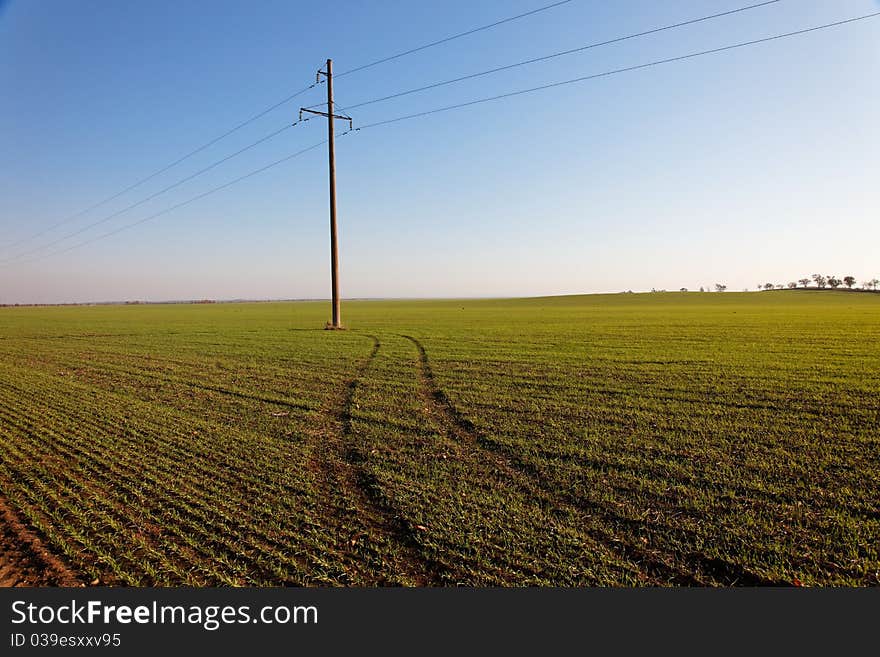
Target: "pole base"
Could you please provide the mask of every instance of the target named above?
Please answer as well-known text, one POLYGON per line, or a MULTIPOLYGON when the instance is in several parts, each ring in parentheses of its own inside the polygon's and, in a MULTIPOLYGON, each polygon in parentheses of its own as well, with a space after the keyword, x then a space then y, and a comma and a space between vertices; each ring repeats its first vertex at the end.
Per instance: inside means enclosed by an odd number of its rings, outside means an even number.
POLYGON ((328 321, 325 325, 324 330, 346 330, 345 326, 339 325, 334 325, 330 322, 328 321))

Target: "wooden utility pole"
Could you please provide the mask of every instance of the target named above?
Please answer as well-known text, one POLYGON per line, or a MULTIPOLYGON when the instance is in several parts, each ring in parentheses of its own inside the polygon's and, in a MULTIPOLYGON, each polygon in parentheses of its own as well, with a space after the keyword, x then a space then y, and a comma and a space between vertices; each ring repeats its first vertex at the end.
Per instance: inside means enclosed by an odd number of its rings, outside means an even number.
POLYGON ((332 328, 341 328, 339 287, 337 228, 336 205, 336 184, 333 93, 332 78, 332 60, 328 58, 326 65, 326 73, 328 122, 329 180, 330 212, 331 266, 332 296, 332 328))
POLYGON ((320 112, 305 108, 301 108, 300 115, 304 112, 325 116, 328 120, 328 152, 329 174, 330 216, 331 266, 332 306, 332 322, 329 328, 336 329, 342 329, 340 308, 337 230, 336 201, 335 143, 334 118, 348 120, 351 127, 351 117, 334 114, 332 76, 332 59, 327 59, 325 71, 318 71, 318 77, 325 75, 327 90, 327 112, 320 112))

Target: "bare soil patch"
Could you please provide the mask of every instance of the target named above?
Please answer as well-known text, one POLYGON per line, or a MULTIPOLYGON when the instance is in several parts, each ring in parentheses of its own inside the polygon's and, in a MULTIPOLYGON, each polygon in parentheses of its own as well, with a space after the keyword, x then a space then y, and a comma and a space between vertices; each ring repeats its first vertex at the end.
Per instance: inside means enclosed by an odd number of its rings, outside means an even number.
POLYGON ((84 585, 65 565, 62 561, 46 549, 40 538, 22 522, 6 501, 0 498, 0 586, 5 587, 78 586, 84 585))

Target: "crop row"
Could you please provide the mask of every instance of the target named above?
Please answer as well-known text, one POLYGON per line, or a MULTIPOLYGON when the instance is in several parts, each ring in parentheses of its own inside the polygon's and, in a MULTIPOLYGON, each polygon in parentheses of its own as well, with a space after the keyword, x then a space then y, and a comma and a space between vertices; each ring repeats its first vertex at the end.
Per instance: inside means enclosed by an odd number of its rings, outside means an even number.
MULTIPOLYGON (((107 482, 102 492, 89 500, 120 499, 132 521, 144 517, 184 541, 193 552, 203 551, 205 545, 219 544, 231 561, 254 540, 257 557, 275 542, 275 550, 307 551, 310 528, 302 517, 317 504, 307 496, 309 483, 294 484, 303 474, 299 469, 300 455, 285 453, 296 444, 240 434, 229 436, 228 428, 212 427, 167 413, 164 419, 144 422, 144 416, 157 410, 140 406, 137 421, 113 432, 115 408, 107 402, 123 402, 123 398, 104 395, 93 409, 83 405, 83 394, 75 395, 76 401, 67 401, 73 391, 68 389, 65 395, 46 400, 38 425, 24 425, 9 442, 21 444, 23 436, 29 438, 27 453, 45 460, 48 455, 65 454, 68 472, 72 463, 81 470, 78 474, 62 471, 55 474, 74 486, 77 477, 92 482, 107 482), (169 427, 179 426, 176 435, 166 436, 169 427), (70 431, 53 431, 56 427, 70 426, 70 431), (203 436, 192 436, 194 426, 203 436)), ((36 413, 41 407, 41 392, 49 387, 36 381, 31 389, 18 386, 3 403, 11 427, 18 418, 36 413), (26 407, 14 407, 15 400, 28 399, 26 407)), ((33 466, 24 452, 15 463, 27 463, 24 469, 33 473, 33 466)), ((207 562, 219 555, 216 549, 210 554, 203 554, 201 560, 207 562)), ((280 578, 277 570, 265 580, 284 581, 291 577, 280 578)), ((253 576, 253 564, 241 568, 243 574, 253 576)), ((311 551, 320 556, 326 552, 322 543, 311 551)), ((312 521, 312 533, 320 534, 320 523, 312 521)), ((276 552, 275 561, 281 563, 288 558, 276 552)))

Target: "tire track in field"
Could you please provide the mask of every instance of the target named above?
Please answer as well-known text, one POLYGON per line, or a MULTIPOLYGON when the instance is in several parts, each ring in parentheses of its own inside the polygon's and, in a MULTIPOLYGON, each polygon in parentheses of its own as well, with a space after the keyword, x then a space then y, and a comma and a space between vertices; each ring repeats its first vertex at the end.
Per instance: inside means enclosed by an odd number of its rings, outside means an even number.
POLYGON ((425 556, 413 530, 404 520, 402 514, 389 503, 375 477, 365 466, 366 456, 356 443, 353 425, 353 412, 357 390, 381 348, 381 341, 374 335, 364 334, 373 344, 371 352, 359 367, 330 412, 339 428, 322 435, 321 455, 317 459, 313 454, 311 466, 319 475, 317 481, 327 505, 330 524, 345 566, 355 578, 346 584, 395 585, 440 585, 446 568, 425 556))
MULTIPOLYGON (((472 422, 462 415, 439 386, 432 372, 426 351, 421 343, 413 337, 404 335, 418 350, 423 381, 437 409, 445 416, 455 436, 478 446, 495 457, 498 465, 510 475, 529 478, 538 489, 539 498, 552 500, 582 518, 587 510, 610 523, 620 524, 635 532, 642 532, 650 527, 645 522, 623 517, 604 505, 577 495, 559 493, 556 487, 539 472, 521 461, 507 449, 482 435, 472 422)), ((624 541, 622 537, 612 534, 608 528, 588 527, 589 523, 585 523, 585 530, 590 536, 644 569, 646 573, 666 583, 702 586, 713 582, 727 586, 791 586, 788 581, 765 578, 725 559, 694 552, 687 554, 676 554, 666 550, 655 548, 648 550, 624 541), (687 564, 688 569, 676 564, 677 560, 687 564)))
POLYGON ((47 550, 42 540, 24 524, 4 498, 0 497, 0 587, 31 587, 54 586, 79 587, 85 586, 67 565, 58 557, 47 550))
POLYGON ((426 399, 431 405, 433 415, 441 420, 448 435, 459 443, 478 448, 493 467, 516 485, 553 509, 563 508, 579 520, 584 521, 577 527, 593 540, 637 566, 652 584, 701 585, 705 583, 690 572, 671 563, 671 554, 663 559, 612 534, 609 529, 600 530, 584 517, 587 504, 590 511, 610 521, 620 521, 620 517, 614 517, 604 508, 592 502, 569 495, 560 495, 557 489, 539 473, 521 463, 500 446, 489 440, 466 418, 459 412, 436 382, 426 351, 420 341, 410 335, 400 335, 415 345, 419 358, 419 374, 426 399))

